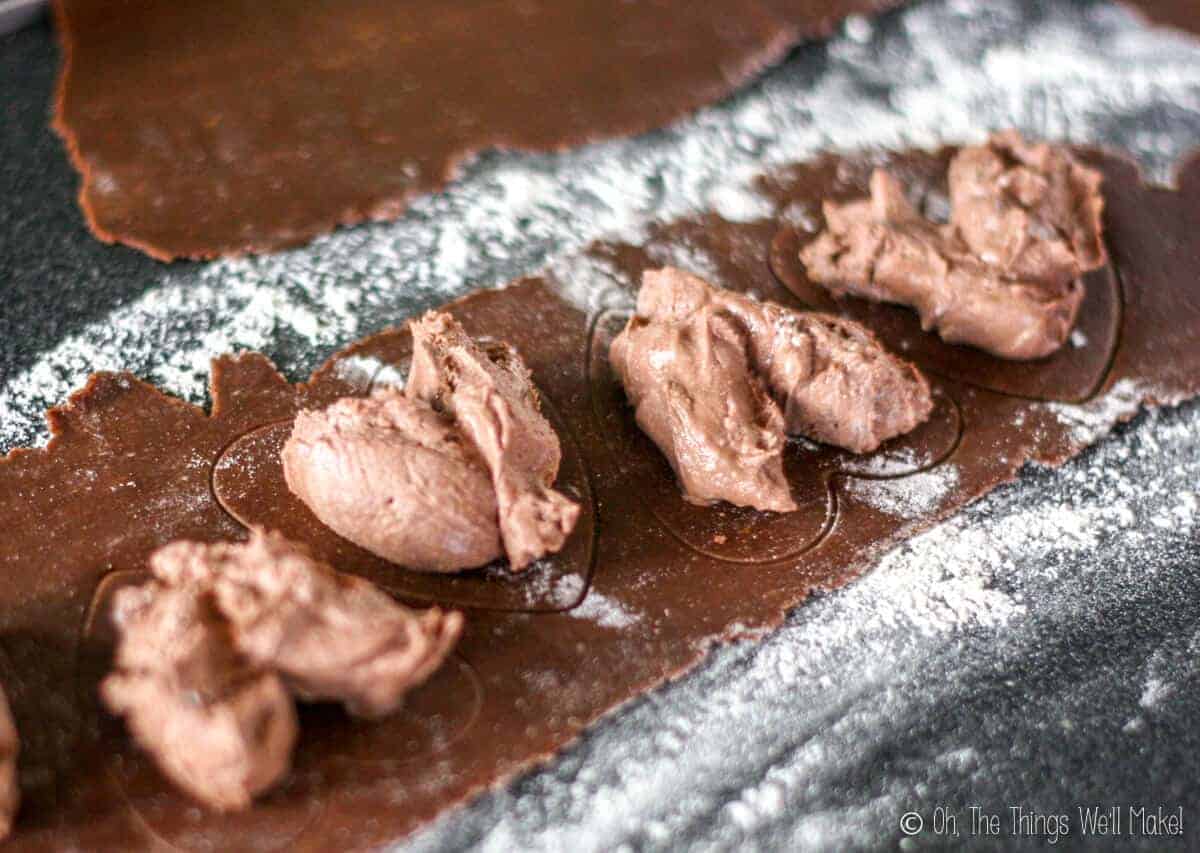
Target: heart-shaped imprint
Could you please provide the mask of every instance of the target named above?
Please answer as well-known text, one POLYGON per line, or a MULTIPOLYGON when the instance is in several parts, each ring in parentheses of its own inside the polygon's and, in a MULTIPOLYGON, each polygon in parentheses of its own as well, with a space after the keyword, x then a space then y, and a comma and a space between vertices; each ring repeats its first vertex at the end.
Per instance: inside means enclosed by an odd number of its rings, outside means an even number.
MULTIPOLYGON (((582 457, 562 418, 543 396, 543 411, 561 439, 562 461, 555 487, 582 506, 578 522, 561 551, 538 560, 517 576, 508 571, 505 561, 457 574, 432 574, 409 570, 374 555, 331 531, 290 491, 284 479, 280 452, 291 431, 291 419, 266 425, 236 439, 220 456, 213 471, 213 491, 221 505, 241 524, 266 526, 310 547, 315 555, 340 570, 363 576, 401 598, 447 606, 490 610, 550 612, 571 609, 586 595, 587 585, 558 583, 564 578, 577 575, 590 581, 593 559, 595 529, 593 500, 582 457)), ((388 375, 403 377, 407 364, 389 366, 388 375)))
POLYGON ((454 652, 426 682, 405 695, 403 707, 381 720, 356 719, 348 716, 336 706, 316 705, 301 710, 302 747, 307 757, 320 763, 345 762, 391 765, 409 762, 428 761, 467 734, 476 722, 483 704, 483 687, 474 669, 463 657, 454 652))
POLYGON ((929 470, 946 460, 958 446, 964 429, 963 418, 958 403, 932 378, 931 385, 934 407, 929 419, 910 432, 886 442, 873 453, 860 455, 832 448, 838 455, 834 463, 837 473, 868 479, 897 479, 929 470))
POLYGON ((787 513, 766 512, 724 503, 701 507, 685 501, 667 459, 637 425, 634 413, 607 358, 612 341, 630 318, 627 311, 611 310, 597 315, 590 332, 588 369, 593 415, 614 456, 621 461, 626 479, 637 489, 649 511, 677 539, 691 549, 709 557, 735 563, 770 563, 803 554, 821 541, 836 520, 836 500, 831 479, 838 474, 884 479, 906 476, 939 464, 953 452, 962 432, 962 418, 954 401, 946 393, 935 391, 936 407, 930 420, 911 433, 888 442, 872 454, 858 456, 836 448, 801 440, 790 441, 784 455, 784 471, 799 510, 787 513))

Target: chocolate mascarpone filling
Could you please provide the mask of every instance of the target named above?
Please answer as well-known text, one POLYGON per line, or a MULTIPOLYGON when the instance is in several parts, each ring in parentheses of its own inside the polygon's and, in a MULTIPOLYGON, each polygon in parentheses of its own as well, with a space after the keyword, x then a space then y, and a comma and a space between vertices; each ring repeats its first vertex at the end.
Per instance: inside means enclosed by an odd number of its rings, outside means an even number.
POLYGON ((859 453, 873 452, 883 441, 908 432, 929 418, 933 406, 928 384, 915 368, 886 352, 868 331, 856 323, 828 315, 798 312, 713 287, 702 279, 672 267, 645 272, 635 314, 611 346, 610 361, 636 411, 637 422, 669 458, 687 500, 702 504, 723 500, 738 505, 783 512, 797 509, 782 471, 782 454, 787 434, 797 434, 859 453))
POLYGON ((313 558, 304 548, 275 533, 254 529, 248 543, 207 545, 180 541, 160 550, 152 561, 157 576, 174 586, 198 585, 211 591, 217 607, 230 628, 237 651, 253 664, 279 673, 290 690, 303 700, 341 701, 352 715, 381 718, 399 708, 407 691, 426 680, 442 663, 462 632, 462 614, 433 608, 419 613, 406 608, 365 579, 336 571, 313 558))
POLYGON ((443 662, 462 633, 462 615, 433 608, 420 614, 409 610, 363 579, 337 572, 278 534, 253 529, 249 542, 208 544, 179 541, 158 550, 150 557, 151 582, 118 592, 113 617, 119 636, 113 672, 102 682, 101 695, 110 709, 124 717, 136 741, 153 755, 163 772, 191 795, 218 811, 241 809, 287 774, 298 729, 292 694, 304 700, 338 700, 355 715, 379 717, 398 709, 406 692, 425 681, 443 662))
POLYGON ((503 554, 494 489, 484 460, 453 422, 423 402, 410 399, 400 389, 386 388, 367 398, 343 398, 322 411, 300 411, 281 456, 288 486, 327 527, 381 557, 415 570, 445 572, 487 564, 503 554))
POLYGON ((558 436, 540 409, 540 401, 529 370, 515 350, 503 344, 486 353, 449 314, 431 312, 413 324, 414 355, 406 393, 453 417, 484 460, 490 472, 495 493, 501 536, 511 567, 517 571, 547 553, 559 551, 577 520, 580 506, 552 488, 562 458, 558 436))
POLYGON ((1040 358, 1057 351, 1071 334, 1085 290, 1080 276, 1107 263, 1102 234, 1101 174, 1077 162, 1065 149, 1045 143, 1029 144, 1013 131, 995 134, 985 145, 963 148, 949 167, 950 219, 942 226, 927 220, 915 209, 896 177, 879 168, 872 174, 869 198, 841 204, 824 203, 826 229, 799 254, 810 278, 834 293, 911 306, 918 312, 925 330, 936 330, 946 342, 974 345, 1002 358, 1024 360, 1040 358))
MULTIPOLYGON (((287 773, 298 730, 294 704, 279 676, 253 664, 237 651, 231 627, 222 616, 212 595, 198 584, 173 586, 157 578, 140 587, 120 590, 115 601, 113 619, 120 636, 112 673, 101 683, 101 696, 110 710, 123 717, 135 741, 152 755, 164 774, 190 795, 215 810, 226 811, 248 808, 254 796, 271 787, 287 773)), ((156 577, 176 558, 170 547, 151 558, 156 577)))
POLYGON ((342 399, 321 412, 301 412, 281 456, 288 486, 332 531, 388 560, 417 570, 447 572, 484 565, 505 553, 513 571, 519 571, 538 558, 560 550, 578 518, 580 506, 552 488, 561 460, 560 440, 543 414, 529 370, 514 349, 500 344, 484 351, 449 314, 432 312, 411 324, 414 352, 405 390, 385 389, 366 399, 342 399))

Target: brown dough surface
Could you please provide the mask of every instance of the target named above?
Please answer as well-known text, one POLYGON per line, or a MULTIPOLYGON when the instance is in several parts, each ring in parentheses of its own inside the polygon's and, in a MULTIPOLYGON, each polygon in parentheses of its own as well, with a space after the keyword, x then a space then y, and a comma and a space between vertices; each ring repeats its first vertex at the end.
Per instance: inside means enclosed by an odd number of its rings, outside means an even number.
POLYGON ((0 688, 0 840, 7 836, 11 830, 20 802, 20 794, 17 773, 17 761, 19 753, 19 738, 6 697, 0 688))
POLYGON ((700 4, 674 0, 488 0, 470 3, 307 0, 282 4, 235 0, 184 4, 158 0, 124 2, 118 16, 106 0, 57 0, 66 57, 54 120, 83 179, 79 202, 96 237, 126 243, 162 260, 264 251, 303 242, 336 226, 397 217, 414 195, 439 189, 456 175, 464 161, 487 147, 545 151, 657 128, 728 94, 782 55, 798 38, 822 35, 847 15, 896 5, 892 0, 751 0, 700 4))
MULTIPOLYGON (((713 642, 771 629, 812 591, 843 585, 892 547, 1014 476, 1027 460, 1058 464, 1079 451, 1083 440, 1043 404, 995 386, 1034 389, 1041 398, 1086 399, 1122 383, 1152 403, 1172 403, 1200 393, 1200 303, 1195 298, 1194 259, 1200 252, 1200 161, 1182 171, 1179 190, 1145 188, 1131 164, 1117 157, 1088 154, 1105 175, 1111 275, 1094 274, 1082 310, 1118 326, 1120 335, 1097 337, 1098 361, 955 367, 944 342, 907 354, 930 374, 936 408, 929 422, 864 459, 826 447, 788 446, 783 467, 801 510, 781 515, 686 504, 662 455, 638 429, 604 354, 628 317, 616 311, 589 318, 563 303, 537 278, 471 296, 448 307, 470 333, 509 341, 521 350, 563 443, 564 463, 556 485, 585 509, 563 551, 508 582, 482 571, 446 576, 402 572, 323 530, 283 485, 277 451, 297 412, 371 389, 340 378, 335 362, 352 354, 403 367, 412 354, 407 331, 386 332, 349 347, 303 385, 290 386, 261 355, 226 356, 215 363, 210 416, 126 375, 101 374, 50 416, 55 435, 48 449, 17 451, 0 465, 0 674, 23 732, 38 729, 54 737, 24 736, 22 762, 31 781, 11 843, 15 850, 74 845, 88 850, 125 850, 160 843, 270 849, 361 848, 399 839, 471 795, 523 772, 569 743, 593 720, 700 662, 713 642), (328 705, 301 708, 302 737, 289 776, 245 813, 200 815, 131 745, 121 726, 96 708, 96 683, 107 668, 113 639, 98 617, 120 586, 145 578, 139 570, 153 549, 179 537, 213 541, 245 535, 235 518, 283 529, 339 569, 361 574, 410 600, 466 607, 466 627, 455 655, 392 716, 367 725, 328 705), (907 520, 886 514, 844 487, 848 478, 892 478, 952 463, 956 484, 928 514, 907 520), (1118 282, 1116 303, 1102 298, 1110 280, 1118 282), (570 610, 586 594, 590 607, 570 610)), ((704 252, 714 260, 717 284, 797 307, 801 303, 772 278, 768 259, 779 221, 732 224, 709 214, 658 229, 655 242, 704 252)), ((817 210, 828 195, 861 195, 873 160, 849 158, 839 170, 827 160, 783 172, 764 184, 782 208, 817 210)), ((656 263, 645 248, 599 244, 591 253, 621 270, 630 287, 656 263)), ((907 177, 938 174, 939 154, 892 158, 907 177)), ((863 313, 874 332, 895 334, 885 305, 863 313)))
POLYGON ((1151 22, 1158 25, 1166 25, 1187 31, 1196 36, 1200 36, 1200 6, 1193 0, 1121 0, 1127 5, 1138 11, 1151 22))

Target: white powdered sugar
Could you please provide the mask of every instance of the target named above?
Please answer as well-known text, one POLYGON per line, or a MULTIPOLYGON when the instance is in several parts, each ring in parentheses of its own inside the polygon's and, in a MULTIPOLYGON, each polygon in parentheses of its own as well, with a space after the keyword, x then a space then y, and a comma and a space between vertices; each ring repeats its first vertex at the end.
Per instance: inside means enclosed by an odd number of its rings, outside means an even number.
POLYGON ((594 315, 606 310, 633 311, 634 301, 627 277, 605 260, 584 254, 572 254, 555 259, 548 267, 549 278, 558 288, 558 293, 569 303, 590 315, 594 315))
POLYGON ((1172 705, 1185 700, 1190 692, 1189 682, 1196 678, 1200 668, 1200 632, 1193 632, 1172 638, 1154 650, 1145 663, 1142 674, 1142 690, 1138 702, 1137 715, 1132 717, 1125 723, 1124 730, 1132 735, 1141 732, 1158 717, 1168 712, 1172 705))
POLYGON ((191 401, 202 400, 207 389, 211 358, 240 350, 269 350, 276 336, 284 332, 301 336, 308 346, 326 348, 345 343, 358 329, 357 310, 362 294, 349 284, 338 285, 316 278, 287 287, 248 274, 267 265, 263 259, 220 261, 206 267, 197 280, 175 282, 168 273, 163 284, 69 337, 40 357, 36 364, 0 389, 0 413, 13 413, 0 421, 0 438, 29 429, 46 408, 63 401, 91 372, 130 370, 191 401), (190 314, 203 330, 194 336, 173 334, 190 314), (169 348, 162 346, 163 339, 183 338, 169 348))
POLYGON ((1081 444, 1090 444, 1108 432, 1114 424, 1128 419, 1138 412, 1143 400, 1155 396, 1153 388, 1131 379, 1126 378, 1118 381, 1104 393, 1084 404, 1049 403, 1045 404, 1056 416, 1060 422, 1071 430, 1072 439, 1081 444))
POLYGON ((918 456, 912 447, 902 447, 894 449, 881 448, 864 459, 856 460, 856 469, 864 474, 878 476, 886 475, 894 472, 897 466, 907 469, 913 469, 918 456))
POLYGON ((340 380, 353 387, 365 389, 371 386, 377 374, 386 367, 378 358, 366 356, 354 355, 339 360, 334 367, 335 373, 340 380))
POLYGON ((846 490, 852 496, 876 509, 901 519, 914 519, 936 511, 958 483, 958 470, 953 464, 947 464, 901 478, 880 480, 851 478, 846 482, 846 490))
MULTIPOLYGON (((589 589, 580 604, 567 612, 570 617, 591 621, 602 627, 617 629, 629 627, 639 621, 640 615, 634 612, 620 602, 594 589, 589 589)), ((578 575, 570 574, 558 579, 554 586, 555 600, 561 605, 567 605, 576 600, 584 588, 585 579, 578 575)))
POLYGON ((1166 684, 1159 679, 1155 678, 1151 678, 1146 681, 1145 686, 1140 702, 1141 707, 1150 711, 1173 692, 1172 685, 1166 684))

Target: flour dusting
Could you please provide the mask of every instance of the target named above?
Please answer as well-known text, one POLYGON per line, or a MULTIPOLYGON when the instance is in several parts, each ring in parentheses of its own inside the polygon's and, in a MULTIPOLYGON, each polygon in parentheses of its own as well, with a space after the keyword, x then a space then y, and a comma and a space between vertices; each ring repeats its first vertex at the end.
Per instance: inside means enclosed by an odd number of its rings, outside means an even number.
POLYGON ((1128 419, 1136 414, 1145 399, 1154 396, 1153 388, 1131 379, 1124 378, 1115 382, 1112 388, 1086 404, 1046 403, 1047 408, 1054 413, 1062 424, 1070 429, 1073 441, 1083 445, 1091 444, 1110 430, 1114 424, 1128 419))
MULTIPOLYGON (((591 621, 602 627, 617 629, 630 627, 638 621, 641 617, 620 602, 591 588, 580 604, 567 613, 572 617, 591 621)), ((561 605, 565 606, 576 600, 584 588, 584 579, 577 575, 571 574, 558 579, 554 587, 556 601, 561 605)))
POLYGON ((870 479, 850 478, 846 484, 846 490, 851 495, 876 509, 898 518, 913 519, 936 511, 947 497, 951 494, 958 482, 958 469, 952 464, 944 464, 929 470, 894 479, 870 479))

